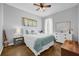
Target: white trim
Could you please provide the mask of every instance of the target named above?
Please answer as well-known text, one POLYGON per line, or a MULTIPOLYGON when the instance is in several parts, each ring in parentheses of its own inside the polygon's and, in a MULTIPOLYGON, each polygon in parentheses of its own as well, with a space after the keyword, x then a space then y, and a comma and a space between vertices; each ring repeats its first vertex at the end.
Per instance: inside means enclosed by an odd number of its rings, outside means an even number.
POLYGON ((2 48, 0 50, 0 56, 3 50, 3 45, 2 48))
MULTIPOLYGON (((1 21, 2 19, 1 23, 2 21, 1 26, 1 33, 2 33, 3 28, 3 4, 1 4, 1 8, 2 12, 1 15, 2 13, 2 18, 1 21)), ((0 55, 1 55, 3 48, 3 43, 2 36, 0 39, 1 40, 0 44, 1 42, 0 51, 0 55)), ((3 35, 1 34, 1 36, 3 35)))

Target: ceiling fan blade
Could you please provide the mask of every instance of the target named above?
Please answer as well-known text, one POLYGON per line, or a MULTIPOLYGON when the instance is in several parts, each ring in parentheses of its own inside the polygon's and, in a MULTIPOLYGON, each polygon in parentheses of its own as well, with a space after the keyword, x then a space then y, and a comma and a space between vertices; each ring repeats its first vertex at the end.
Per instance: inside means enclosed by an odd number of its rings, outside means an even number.
POLYGON ((46 5, 43 7, 51 7, 51 5, 46 5))
POLYGON ((35 3, 33 5, 41 7, 40 6, 40 5, 35 3))

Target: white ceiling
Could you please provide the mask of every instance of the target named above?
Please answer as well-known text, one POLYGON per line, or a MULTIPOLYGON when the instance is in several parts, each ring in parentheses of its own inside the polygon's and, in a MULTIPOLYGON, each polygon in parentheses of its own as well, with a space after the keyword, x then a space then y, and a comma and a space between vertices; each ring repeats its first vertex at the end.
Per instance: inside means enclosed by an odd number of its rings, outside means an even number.
POLYGON ((66 9, 70 8, 77 5, 77 3, 48 3, 46 4, 51 4, 51 8, 47 8, 44 12, 39 10, 40 11, 36 11, 36 10, 38 7, 33 5, 33 3, 9 3, 7 4, 17 8, 25 11, 31 13, 35 15, 37 15, 41 17, 45 17, 60 11, 62 11, 66 9))

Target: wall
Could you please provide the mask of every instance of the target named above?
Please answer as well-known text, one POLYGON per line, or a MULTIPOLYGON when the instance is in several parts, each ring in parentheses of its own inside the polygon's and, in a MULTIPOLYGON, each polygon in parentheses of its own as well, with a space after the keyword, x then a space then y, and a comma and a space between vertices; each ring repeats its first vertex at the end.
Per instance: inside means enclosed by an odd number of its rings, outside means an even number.
MULTIPOLYGON (((9 42, 13 42, 13 37, 14 29, 17 27, 22 27, 22 23, 21 20, 22 22, 22 17, 24 17, 25 15, 25 17, 34 19, 38 21, 39 22, 38 25, 37 29, 35 28, 33 26, 32 30, 33 28, 37 30, 38 29, 39 31, 39 29, 43 29, 44 32, 44 22, 46 18, 52 18, 53 20, 54 27, 53 25, 54 29, 54 33, 55 31, 56 27, 55 29, 55 24, 56 22, 67 21, 71 21, 71 26, 73 30, 73 35, 74 33, 73 38, 73 39, 77 41, 78 37, 78 31, 79 25, 78 27, 79 23, 78 25, 78 18, 79 20, 78 15, 79 14, 78 11, 79 13, 78 6, 73 7, 65 10, 63 11, 58 12, 47 17, 43 18, 41 18, 37 16, 24 11, 18 9, 11 6, 5 4, 4 7, 4 29, 6 29, 7 35, 9 42), (43 26, 42 27, 42 25, 43 25, 43 26)), ((31 29, 30 27, 29 29, 31 29)), ((27 28, 27 27, 26 26, 26 28, 27 28)))
POLYGON ((71 27, 73 30, 73 40, 76 40, 77 42, 78 38, 78 23, 77 14, 78 12, 77 11, 78 7, 77 6, 70 8, 63 11, 58 12, 54 14, 44 18, 52 18, 53 19, 53 23, 54 27, 53 25, 54 29, 54 33, 56 29, 55 23, 56 25, 56 22, 69 21, 71 21, 71 27))
POLYGON ((3 48, 3 44, 2 35, 2 25, 3 13, 3 6, 0 2, 0 55, 3 48))
MULTIPOLYGON (((23 27, 22 24, 22 17, 25 17, 37 20, 38 22, 37 27, 34 28, 34 27, 31 28, 30 26, 29 29, 29 30, 32 29, 38 30, 42 28, 41 25, 42 27, 41 22, 41 18, 37 16, 24 11, 18 9, 14 7, 10 6, 6 4, 4 4, 4 29, 6 30, 7 36, 8 39, 11 44, 13 41, 13 35, 15 31, 15 28, 18 27, 23 27)), ((24 28, 28 28, 28 27, 26 27, 24 28)))
POLYGON ((78 6, 78 44, 79 42, 79 4, 78 6))

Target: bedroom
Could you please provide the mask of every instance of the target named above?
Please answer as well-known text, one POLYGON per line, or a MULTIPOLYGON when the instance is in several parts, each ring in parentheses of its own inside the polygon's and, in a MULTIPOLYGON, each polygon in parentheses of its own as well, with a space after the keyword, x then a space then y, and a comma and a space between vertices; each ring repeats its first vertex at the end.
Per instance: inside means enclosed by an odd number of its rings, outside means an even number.
MULTIPOLYGON (((38 10, 35 10, 39 8, 38 6, 33 5, 33 3, 14 3, 16 4, 12 3, 5 3, 7 4, 3 3, 5 4, 0 4, 1 8, 0 9, 1 10, 0 13, 2 10, 3 17, 2 15, 3 23, 3 29, 1 30, 4 30, 4 34, 3 35, 5 39, 1 40, 0 41, 2 43, 0 47, 1 48, 3 47, 1 55, 5 56, 6 55, 13 55, 11 56, 20 55, 27 55, 25 56, 34 55, 41 55, 39 56, 43 55, 56 56, 54 55, 59 56, 57 55, 61 56, 63 54, 61 53, 62 49, 58 46, 62 44, 63 45, 65 40, 67 39, 71 41, 72 41, 72 40, 77 42, 77 44, 79 40, 78 37, 79 33, 78 32, 79 26, 78 28, 79 23, 78 25, 79 19, 79 4, 75 3, 68 3, 70 4, 66 3, 67 4, 61 3, 47 3, 47 5, 51 5, 51 7, 49 8, 45 8, 47 9, 42 10, 42 8, 38 10), (34 47, 31 47, 35 44, 35 40, 38 38, 39 39, 44 39, 44 41, 47 40, 43 37, 45 37, 49 38, 50 37, 46 37, 51 35, 53 34, 54 38, 55 36, 55 41, 58 43, 54 44, 54 40, 49 44, 43 48, 42 48, 40 52, 36 53, 38 52, 34 52, 36 51, 32 49, 34 47), (23 40, 21 39, 24 39, 25 45, 20 45, 18 44, 23 43, 23 40), (58 49, 58 51, 51 51, 54 49, 58 49), (21 49, 22 47, 23 49, 23 50, 21 49), (23 52, 26 51, 25 53, 23 52), (13 49, 15 50, 12 50, 13 49), (26 49, 28 50, 25 50, 26 49), (46 50, 48 51, 45 51, 46 50), (7 52, 8 51, 10 52, 7 52), (30 54, 27 54, 28 53, 30 54), (41 53, 43 54, 40 54, 41 53)), ((73 54, 77 55, 78 54, 79 56, 79 53, 74 53, 70 52, 73 54)), ((48 42, 48 39, 47 42, 48 44, 51 40, 51 37, 48 42)), ((37 51, 40 49, 37 45, 37 51)), ((45 42, 43 45, 46 44, 45 42)), ((67 54, 66 52, 65 56, 67 54)), ((78 50, 79 52, 79 47, 78 50)))

